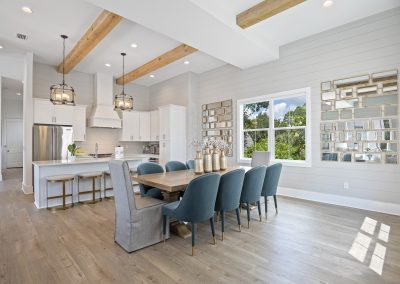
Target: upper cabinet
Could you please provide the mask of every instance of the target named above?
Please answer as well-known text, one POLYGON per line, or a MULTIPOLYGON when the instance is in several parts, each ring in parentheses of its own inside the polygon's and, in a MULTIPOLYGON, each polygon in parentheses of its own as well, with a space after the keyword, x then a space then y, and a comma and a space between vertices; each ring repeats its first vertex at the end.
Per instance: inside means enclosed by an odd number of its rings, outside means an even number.
POLYGON ((164 106, 159 108, 159 119, 160 123, 159 128, 160 126, 159 133, 160 137, 159 140, 169 140, 170 134, 170 117, 171 111, 169 107, 168 106, 164 106))
POLYGON ((34 123, 37 124, 65 125, 70 125, 74 127, 74 141, 85 141, 86 131, 86 106, 82 105, 73 106, 59 105, 55 105, 50 102, 50 100, 46 99, 34 98, 33 103, 34 123))
POLYGON ((121 136, 120 141, 150 141, 150 112, 142 112, 132 111, 130 112, 123 112, 122 127, 121 136))
POLYGON ((159 111, 157 110, 150 112, 150 140, 153 141, 159 141, 160 126, 160 122, 159 111))

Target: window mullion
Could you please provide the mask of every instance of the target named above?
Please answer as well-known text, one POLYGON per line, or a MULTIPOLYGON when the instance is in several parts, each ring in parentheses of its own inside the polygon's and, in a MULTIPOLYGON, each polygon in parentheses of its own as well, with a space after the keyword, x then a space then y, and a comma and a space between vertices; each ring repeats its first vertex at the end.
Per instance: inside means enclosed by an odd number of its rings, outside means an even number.
POLYGON ((270 152, 270 158, 271 156, 274 160, 275 158, 275 143, 274 118, 274 101, 272 98, 270 101, 270 105, 269 109, 270 113, 269 114, 269 123, 268 142, 268 148, 270 152))

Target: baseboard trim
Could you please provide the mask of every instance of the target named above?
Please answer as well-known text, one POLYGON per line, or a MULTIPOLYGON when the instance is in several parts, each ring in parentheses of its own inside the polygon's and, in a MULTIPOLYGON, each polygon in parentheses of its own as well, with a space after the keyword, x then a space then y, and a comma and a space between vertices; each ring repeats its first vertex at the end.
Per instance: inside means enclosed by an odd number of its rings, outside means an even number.
POLYGON ((296 189, 284 187, 279 187, 278 191, 278 195, 286 196, 301 199, 342 206, 360 209, 379 212, 383 213, 396 215, 400 216, 400 204, 390 203, 370 200, 351 197, 340 196, 331 194, 327 194, 318 192, 296 189))
POLYGON ((22 184, 22 188, 21 188, 24 193, 27 194, 33 194, 33 187, 32 185, 28 185, 22 184))

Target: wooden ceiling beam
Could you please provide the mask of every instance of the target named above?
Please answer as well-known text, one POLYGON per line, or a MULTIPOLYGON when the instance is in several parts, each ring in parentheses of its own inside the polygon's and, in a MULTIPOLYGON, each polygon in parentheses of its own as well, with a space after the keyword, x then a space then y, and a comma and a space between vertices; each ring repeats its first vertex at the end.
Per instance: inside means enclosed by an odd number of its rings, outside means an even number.
MULTIPOLYGON (((123 18, 120 16, 106 10, 103 10, 86 32, 77 43, 65 58, 65 73, 67 73, 73 69, 78 63, 82 61, 91 50, 117 25, 123 18)), ((63 70, 63 63, 61 62, 57 69, 60 74, 63 70)))
POLYGON ((284 11, 297 5, 305 1, 306 0, 264 0, 258 4, 242 12, 236 16, 236 21, 237 25, 244 29, 249 27, 284 11))
MULTIPOLYGON (((185 44, 182 44, 177 47, 163 54, 139 67, 128 73, 124 77, 124 82, 127 83, 143 76, 163 67, 188 55, 197 51, 198 50, 194 48, 185 44)), ((122 85, 123 79, 123 75, 116 80, 116 84, 122 85)))

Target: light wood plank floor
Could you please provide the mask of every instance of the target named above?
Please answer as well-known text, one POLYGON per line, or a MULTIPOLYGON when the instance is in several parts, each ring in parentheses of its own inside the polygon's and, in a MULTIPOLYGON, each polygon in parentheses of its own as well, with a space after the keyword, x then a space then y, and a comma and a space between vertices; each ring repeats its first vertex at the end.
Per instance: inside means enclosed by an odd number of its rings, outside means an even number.
MULTIPOLYGON (((10 179, 0 183, 0 283, 209 283, 400 283, 400 217, 286 198, 279 198, 279 214, 269 213, 268 219, 260 223, 255 211, 249 229, 243 228, 241 233, 237 231, 234 214, 228 216, 224 242, 218 241, 216 246, 212 245, 208 223, 199 226, 197 252, 195 257, 190 256, 190 239, 184 240, 174 236, 164 244, 162 243, 128 254, 113 242, 114 224, 114 202, 109 200, 93 205, 80 205, 64 212, 53 212, 35 209, 31 195, 25 195, 20 191, 21 183, 19 179, 10 179), (378 259, 373 254, 377 243, 381 245, 376 253, 382 258, 382 247, 386 248, 382 276, 370 268, 371 259, 378 259), (375 231, 371 234, 360 229, 366 217, 378 221, 375 231), (388 242, 378 239, 381 222, 391 227, 388 242), (357 234, 359 244, 355 244, 359 258, 363 259, 363 247, 369 247, 362 262, 349 253, 357 234)), ((363 228, 368 230, 372 226, 365 223, 363 228)), ((220 225, 216 232, 220 237, 220 225)), ((244 211, 242 216, 245 221, 244 211)))

